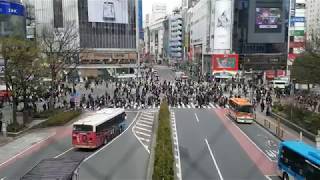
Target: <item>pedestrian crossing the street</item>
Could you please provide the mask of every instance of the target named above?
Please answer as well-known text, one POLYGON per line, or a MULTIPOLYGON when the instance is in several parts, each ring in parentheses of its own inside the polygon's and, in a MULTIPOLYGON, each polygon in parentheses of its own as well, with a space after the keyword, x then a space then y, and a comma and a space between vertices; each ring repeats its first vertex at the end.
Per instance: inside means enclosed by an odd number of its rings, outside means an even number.
POLYGON ((133 132, 137 138, 147 151, 150 152, 151 145, 151 141, 153 129, 154 117, 155 111, 145 111, 147 112, 142 112, 139 118, 133 127, 133 132))

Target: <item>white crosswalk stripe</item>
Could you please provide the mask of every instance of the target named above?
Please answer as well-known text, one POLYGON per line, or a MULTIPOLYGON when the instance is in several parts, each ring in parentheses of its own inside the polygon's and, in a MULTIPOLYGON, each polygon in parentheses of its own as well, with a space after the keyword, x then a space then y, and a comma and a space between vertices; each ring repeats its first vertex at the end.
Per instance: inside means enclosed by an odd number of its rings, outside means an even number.
POLYGON ((139 118, 136 122, 132 129, 136 137, 146 150, 150 153, 150 148, 152 135, 153 127, 154 113, 158 110, 154 110, 154 108, 148 111, 142 112, 139 118))
MULTIPOLYGON (((181 103, 183 104, 178 104, 175 106, 169 105, 169 108, 172 109, 188 109, 201 108, 192 102, 188 104, 181 103)), ((156 106, 152 105, 154 106, 148 106, 144 108, 141 106, 139 106, 131 108, 124 108, 127 110, 137 111, 142 110, 142 111, 153 110, 158 111, 160 108, 160 106, 156 106)), ((202 105, 201 109, 219 109, 224 108, 214 103, 210 103, 207 105, 202 105)), ((143 114, 142 117, 153 117, 153 115, 149 114, 143 114)), ((228 106, 225 107, 228 108, 228 106)))
POLYGON ((194 108, 195 108, 195 106, 192 102, 191 104, 191 107, 194 108))

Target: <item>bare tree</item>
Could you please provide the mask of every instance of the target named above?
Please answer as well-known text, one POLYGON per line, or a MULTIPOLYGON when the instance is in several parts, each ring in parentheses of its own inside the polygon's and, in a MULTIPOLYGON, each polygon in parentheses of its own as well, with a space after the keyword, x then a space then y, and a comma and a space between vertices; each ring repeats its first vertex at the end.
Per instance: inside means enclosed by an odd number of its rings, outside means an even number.
POLYGON ((79 54, 83 51, 80 49, 79 36, 77 29, 76 23, 72 21, 72 22, 66 22, 63 28, 54 28, 44 27, 41 29, 38 41, 46 60, 46 62, 50 72, 51 81, 50 108, 54 107, 53 106, 53 101, 57 94, 59 83, 62 78, 64 74, 74 70, 78 63, 79 54))

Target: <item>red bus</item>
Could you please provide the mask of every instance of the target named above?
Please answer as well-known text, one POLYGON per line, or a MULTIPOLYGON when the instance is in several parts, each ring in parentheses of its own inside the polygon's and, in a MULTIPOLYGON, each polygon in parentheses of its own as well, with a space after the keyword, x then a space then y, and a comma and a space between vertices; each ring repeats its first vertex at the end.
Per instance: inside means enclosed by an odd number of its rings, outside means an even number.
POLYGON ((72 143, 75 148, 81 148, 94 149, 106 144, 115 137, 125 130, 126 122, 125 124, 126 114, 124 109, 118 108, 107 108, 99 111, 94 114, 87 117, 78 121, 73 124, 72 143))

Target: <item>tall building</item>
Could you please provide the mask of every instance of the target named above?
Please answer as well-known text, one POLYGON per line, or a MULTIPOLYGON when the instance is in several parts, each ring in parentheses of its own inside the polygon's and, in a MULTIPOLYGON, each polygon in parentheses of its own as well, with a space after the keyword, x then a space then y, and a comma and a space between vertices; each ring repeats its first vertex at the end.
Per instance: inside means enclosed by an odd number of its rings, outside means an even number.
POLYGON ((167 8, 166 4, 162 3, 155 3, 153 4, 152 5, 152 10, 151 19, 151 23, 154 22, 156 22, 158 19, 163 18, 167 15, 167 8))
POLYGON ((306 4, 306 19, 307 27, 306 25, 307 34, 307 38, 310 42, 312 40, 312 36, 318 36, 319 39, 320 37, 320 1, 318 0, 299 0, 298 2, 302 4, 303 3, 305 2, 306 4))
POLYGON ((169 46, 170 58, 173 60, 179 61, 182 60, 183 50, 183 20, 180 11, 175 11, 174 14, 169 17, 169 46))
POLYGON ((289 37, 288 42, 289 40, 288 59, 287 63, 288 67, 288 73, 290 76, 290 70, 293 63, 296 58, 296 57, 305 52, 306 44, 306 13, 307 15, 306 8, 306 1, 304 0, 291 0, 290 9, 290 16, 289 37))
POLYGON ((127 75, 133 76, 137 73, 136 64, 138 61, 138 41, 137 36, 139 32, 139 4, 138 0, 108 0, 104 1, 96 0, 35 0, 35 14, 37 35, 40 35, 43 28, 56 29, 62 29, 74 24, 74 29, 78 35, 78 39, 73 42, 86 52, 79 54, 79 64, 77 67, 82 77, 99 76, 104 78, 109 77, 121 77, 127 75))
POLYGON ((143 0, 138 0, 138 15, 139 21, 138 19, 139 25, 139 37, 142 41, 144 37, 143 30, 143 10, 142 12, 143 6, 143 0))
POLYGON ((289 0, 242 0, 240 1, 234 1, 234 19, 232 48, 233 52, 240 55, 239 64, 240 62, 240 70, 245 71, 251 71, 249 70, 264 72, 262 71, 273 70, 286 69, 287 65, 288 43, 288 34, 289 4, 289 0), (270 17, 276 18, 270 21, 270 17))

